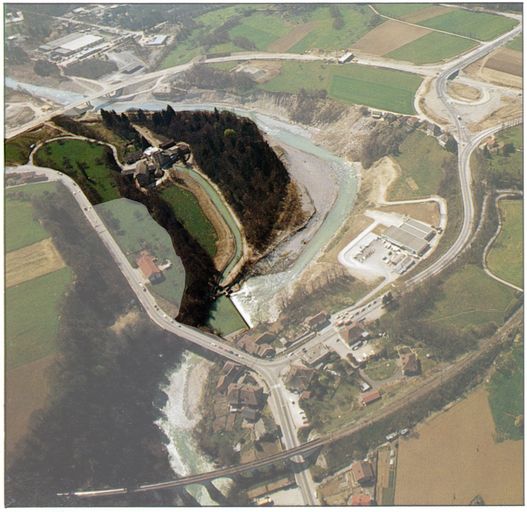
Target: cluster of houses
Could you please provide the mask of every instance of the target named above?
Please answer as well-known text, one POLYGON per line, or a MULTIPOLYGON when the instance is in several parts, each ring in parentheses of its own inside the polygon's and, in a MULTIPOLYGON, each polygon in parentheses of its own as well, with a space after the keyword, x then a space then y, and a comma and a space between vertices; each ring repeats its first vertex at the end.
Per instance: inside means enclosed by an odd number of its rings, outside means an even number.
POLYGON ((217 427, 213 426, 214 431, 227 427, 227 431, 232 430, 238 414, 246 424, 250 424, 254 430, 256 441, 266 433, 265 425, 261 419, 261 412, 266 402, 266 396, 262 387, 248 381, 247 375, 243 367, 231 361, 227 361, 222 368, 221 373, 216 385, 215 414, 217 427))
POLYGON ((263 358, 269 358, 275 355, 275 350, 271 343, 277 338, 272 333, 266 332, 258 334, 247 332, 236 341, 237 347, 252 355, 263 358))

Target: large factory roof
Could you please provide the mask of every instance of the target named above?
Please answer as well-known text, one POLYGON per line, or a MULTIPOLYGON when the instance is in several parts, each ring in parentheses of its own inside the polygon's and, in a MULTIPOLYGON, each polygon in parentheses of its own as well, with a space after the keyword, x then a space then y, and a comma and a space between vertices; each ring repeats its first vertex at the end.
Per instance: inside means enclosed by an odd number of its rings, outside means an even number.
POLYGON ((416 254, 421 254, 425 252, 429 246, 428 242, 423 238, 419 238, 400 228, 395 226, 389 226, 384 233, 384 237, 393 243, 416 254))
POLYGON ((102 40, 102 37, 89 34, 85 34, 78 32, 74 32, 58 39, 49 42, 44 45, 40 46, 40 49, 45 51, 56 50, 60 48, 73 52, 99 41, 102 40))

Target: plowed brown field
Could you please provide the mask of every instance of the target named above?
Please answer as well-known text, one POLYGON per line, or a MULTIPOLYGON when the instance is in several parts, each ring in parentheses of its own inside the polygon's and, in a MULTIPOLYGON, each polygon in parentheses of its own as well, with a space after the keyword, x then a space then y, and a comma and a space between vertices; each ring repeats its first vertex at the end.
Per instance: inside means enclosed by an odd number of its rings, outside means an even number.
POLYGON ((481 387, 449 410, 434 417, 417 428, 415 437, 400 440, 396 482, 395 505, 468 505, 476 495, 481 495, 486 505, 520 505, 523 501, 523 441, 506 441, 498 444, 494 439, 495 428, 488 401, 486 388, 481 387))
POLYGON ((454 9, 452 8, 434 5, 432 6, 416 11, 400 18, 405 21, 411 23, 416 23, 427 20, 434 17, 445 14, 454 9))
POLYGON ((299 42, 310 32, 317 26, 317 22, 311 22, 303 24, 297 26, 291 30, 285 35, 278 39, 274 41, 267 47, 267 51, 272 52, 286 52, 293 46, 299 42))
POLYGON ((393 51, 429 33, 429 29, 404 24, 396 21, 388 20, 375 28, 369 32, 353 45, 353 49, 365 52, 366 53, 380 56, 393 51))
POLYGON ((503 48, 491 54, 484 67, 487 68, 521 77, 523 72, 522 59, 522 53, 508 48, 503 48))

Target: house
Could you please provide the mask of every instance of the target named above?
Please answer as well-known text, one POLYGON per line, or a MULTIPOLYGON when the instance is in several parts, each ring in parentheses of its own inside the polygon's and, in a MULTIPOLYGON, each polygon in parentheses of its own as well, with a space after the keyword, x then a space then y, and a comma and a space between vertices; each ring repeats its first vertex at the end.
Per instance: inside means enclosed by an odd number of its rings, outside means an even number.
POLYGON ((314 369, 305 366, 301 364, 293 364, 291 367, 289 372, 286 377, 285 382, 286 387, 290 390, 299 393, 301 393, 307 390, 314 374, 314 369))
POLYGON ((357 324, 353 326, 348 326, 344 328, 339 332, 344 341, 350 346, 357 342, 367 338, 368 334, 363 327, 357 324))
POLYGON ((236 381, 236 380, 243 372, 243 368, 239 365, 231 361, 227 361, 224 365, 222 369, 222 374, 219 379, 216 386, 216 391, 220 393, 224 393, 227 389, 229 385, 236 381))
POLYGON ((237 342, 238 347, 252 355, 256 355, 263 358, 271 357, 275 353, 275 349, 264 341, 275 338, 270 333, 265 333, 256 337, 246 334, 240 338, 237 342))
POLYGON ((155 284, 161 282, 164 278, 162 273, 155 262, 153 257, 149 253, 148 251, 143 250, 140 254, 136 261, 136 262, 144 277, 149 280, 151 284, 155 284))
POLYGON ((417 356, 414 352, 412 352, 405 354, 400 355, 400 362, 401 368, 403 375, 408 376, 414 376, 420 374, 420 362, 417 356))
POLYGON ((362 394, 360 400, 363 406, 367 406, 372 403, 380 399, 381 399, 381 395, 379 391, 377 390, 373 390, 366 393, 362 394))
POLYGON ((351 503, 352 506, 371 506, 372 504, 372 497, 366 494, 359 494, 357 495, 352 496, 351 503))
POLYGON ((358 461, 353 463, 351 467, 351 471, 356 482, 362 485, 365 484, 372 483, 374 479, 374 475, 372 466, 370 462, 366 461, 358 461))
POLYGON ((228 386, 227 399, 232 411, 239 411, 244 406, 246 406, 258 409, 263 404, 264 398, 263 390, 261 387, 245 384, 239 384, 233 383, 228 386))
POLYGON ((305 325, 311 329, 315 329, 317 330, 324 326, 328 324, 329 320, 329 315, 323 311, 305 319, 305 325))

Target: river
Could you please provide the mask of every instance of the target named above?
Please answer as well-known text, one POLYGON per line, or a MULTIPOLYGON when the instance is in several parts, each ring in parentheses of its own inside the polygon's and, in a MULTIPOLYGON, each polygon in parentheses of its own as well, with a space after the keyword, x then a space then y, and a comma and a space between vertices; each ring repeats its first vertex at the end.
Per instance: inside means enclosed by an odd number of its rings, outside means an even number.
MULTIPOLYGON (((162 410, 163 417, 156 423, 170 440, 167 446, 170 464, 175 473, 181 476, 185 476, 208 471, 215 469, 214 465, 210 459, 201 452, 193 435, 194 430, 201 417, 199 409, 206 374, 212 363, 189 351, 185 351, 182 355, 181 363, 169 374, 169 382, 163 389, 168 398, 162 410)), ((202 485, 192 485, 187 487, 187 491, 202 505, 216 505, 202 485)), ((231 481, 227 479, 219 479, 212 482, 224 495, 228 491, 231 481)))

